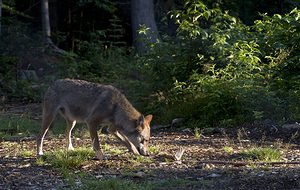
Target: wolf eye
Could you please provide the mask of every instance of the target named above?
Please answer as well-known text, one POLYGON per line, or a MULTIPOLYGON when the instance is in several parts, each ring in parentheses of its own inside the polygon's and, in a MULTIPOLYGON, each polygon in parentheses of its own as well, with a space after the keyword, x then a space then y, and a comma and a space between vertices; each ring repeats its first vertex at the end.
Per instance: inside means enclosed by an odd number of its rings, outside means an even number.
POLYGON ((141 140, 141 143, 143 144, 147 143, 145 144, 149 143, 149 139, 147 139, 143 137, 141 140))

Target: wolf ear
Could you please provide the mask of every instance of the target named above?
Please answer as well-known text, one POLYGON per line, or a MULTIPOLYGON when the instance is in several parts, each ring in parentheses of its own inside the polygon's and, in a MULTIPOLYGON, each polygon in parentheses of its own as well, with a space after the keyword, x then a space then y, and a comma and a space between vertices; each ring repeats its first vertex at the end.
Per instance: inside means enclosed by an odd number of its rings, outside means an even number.
POLYGON ((150 123, 153 117, 152 115, 147 115, 145 118, 144 115, 141 115, 138 121, 137 122, 137 126, 144 126, 145 121, 150 127, 150 123))
POLYGON ((153 117, 153 115, 149 114, 151 115, 147 115, 145 118, 145 120, 149 125, 150 127, 150 123, 153 117))

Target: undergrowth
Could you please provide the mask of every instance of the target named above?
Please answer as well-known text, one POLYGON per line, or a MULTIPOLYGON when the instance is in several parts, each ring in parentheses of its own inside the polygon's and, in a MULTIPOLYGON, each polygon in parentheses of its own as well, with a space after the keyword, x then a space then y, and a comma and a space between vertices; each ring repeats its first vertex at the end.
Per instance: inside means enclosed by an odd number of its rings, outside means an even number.
POLYGON ((252 161, 269 162, 273 162, 282 161, 283 157, 282 153, 278 149, 267 147, 255 147, 253 148, 252 148, 241 151, 241 153, 239 153, 239 155, 242 159, 252 161))
POLYGON ((71 151, 62 150, 58 150, 51 152, 47 153, 43 156, 40 158, 38 158, 37 163, 38 165, 49 164, 54 167, 62 170, 62 171, 66 170, 70 170, 79 168, 84 162, 94 157, 95 155, 94 151, 92 149, 88 148, 76 148, 75 150, 71 151))
POLYGON ((25 115, 21 115, 19 116, 0 116, 0 138, 13 137, 21 137, 28 136, 33 134, 37 134, 40 128, 40 123, 31 119, 29 116, 25 115))

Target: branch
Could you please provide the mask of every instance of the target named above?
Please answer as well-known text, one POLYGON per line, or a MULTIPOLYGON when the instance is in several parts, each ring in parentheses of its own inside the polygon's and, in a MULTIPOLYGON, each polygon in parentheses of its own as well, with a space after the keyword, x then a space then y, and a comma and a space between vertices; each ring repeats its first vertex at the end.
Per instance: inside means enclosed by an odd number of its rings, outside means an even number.
POLYGON ((18 11, 11 7, 5 4, 2 4, 2 8, 7 11, 11 13, 12 14, 20 16, 31 19, 32 19, 34 18, 30 16, 26 14, 25 14, 22 12, 18 11))

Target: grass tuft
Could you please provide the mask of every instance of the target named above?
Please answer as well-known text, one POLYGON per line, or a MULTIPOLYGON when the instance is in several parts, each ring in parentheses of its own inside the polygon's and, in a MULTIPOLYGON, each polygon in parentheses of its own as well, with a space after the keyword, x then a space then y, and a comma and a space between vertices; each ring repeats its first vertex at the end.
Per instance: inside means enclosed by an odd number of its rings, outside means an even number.
POLYGON ((95 155, 94 151, 89 148, 78 148, 72 151, 60 150, 62 149, 46 154, 45 154, 44 158, 46 163, 48 163, 54 167, 64 169, 74 169, 78 168, 87 160, 91 159, 95 155))
POLYGON ((20 156, 23 157, 25 157, 26 158, 35 156, 35 151, 31 150, 24 150, 20 152, 20 156))
POLYGON ((226 153, 231 154, 234 152, 233 148, 229 146, 224 146, 223 149, 226 153))
POLYGON ((159 153, 161 151, 159 146, 157 145, 151 145, 150 147, 149 145, 149 150, 150 154, 154 154, 155 155, 159 153))
POLYGON ((129 162, 135 165, 138 165, 148 163, 153 163, 153 160, 149 157, 140 155, 136 155, 131 159, 129 159, 129 162))
POLYGON ((104 152, 108 153, 106 154, 119 155, 124 154, 126 151, 126 149, 119 148, 115 147, 112 147, 108 144, 103 144, 102 146, 101 144, 103 151, 104 149, 104 152))
POLYGON ((246 150, 243 151, 240 155, 244 158, 248 160, 262 161, 265 162, 272 162, 281 161, 282 159, 282 154, 279 150, 272 148, 266 148, 261 147, 257 148, 253 148, 246 150))

